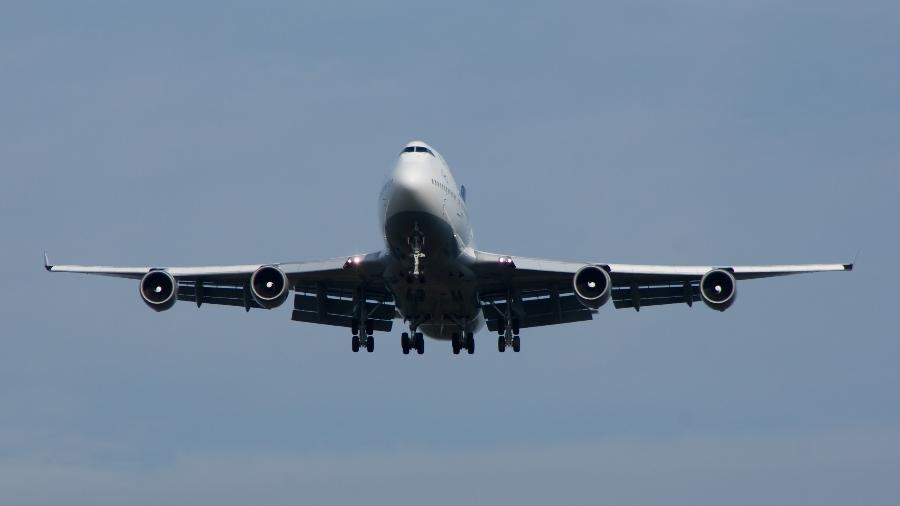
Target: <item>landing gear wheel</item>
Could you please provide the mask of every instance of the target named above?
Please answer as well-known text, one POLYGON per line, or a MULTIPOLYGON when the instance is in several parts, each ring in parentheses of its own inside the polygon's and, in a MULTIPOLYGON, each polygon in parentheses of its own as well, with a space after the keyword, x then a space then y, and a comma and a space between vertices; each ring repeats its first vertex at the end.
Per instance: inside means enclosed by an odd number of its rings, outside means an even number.
POLYGON ((501 318, 498 322, 497 332, 499 336, 504 337, 505 337, 506 326, 506 322, 502 319, 501 318))
POLYGON ((498 351, 502 353, 505 352, 506 346, 506 340, 505 336, 502 336, 498 337, 498 351))
POLYGON ((422 333, 416 332, 414 335, 415 343, 415 347, 419 355, 424 354, 424 338, 422 333))
POLYGON ((374 337, 370 335, 366 339, 366 351, 370 353, 374 351, 374 337))
POLYGON ((409 335, 406 331, 401 334, 401 345, 403 354, 409 354, 411 346, 409 335))
POLYGON ((352 350, 355 354, 359 351, 360 345, 359 338, 358 340, 357 336, 353 336, 352 341, 352 350))
POLYGON ((466 334, 466 348, 469 355, 474 354, 475 348, 475 344, 474 337, 473 333, 469 332, 467 333, 466 334))
POLYGON ((354 318, 351 322, 351 330, 353 335, 357 335, 359 332, 359 320, 354 318))
POLYGON ((374 331, 373 325, 373 321, 371 319, 367 319, 365 325, 365 329, 366 333, 368 336, 372 336, 374 331))
POLYGON ((452 348, 453 354, 457 355, 460 353, 461 347, 460 338, 458 333, 453 333, 451 339, 452 348))
POLYGON ((517 353, 520 351, 520 337, 517 335, 513 337, 513 351, 517 353))
POLYGON ((520 330, 520 326, 519 321, 518 319, 513 319, 512 324, 512 330, 514 335, 518 335, 520 330))

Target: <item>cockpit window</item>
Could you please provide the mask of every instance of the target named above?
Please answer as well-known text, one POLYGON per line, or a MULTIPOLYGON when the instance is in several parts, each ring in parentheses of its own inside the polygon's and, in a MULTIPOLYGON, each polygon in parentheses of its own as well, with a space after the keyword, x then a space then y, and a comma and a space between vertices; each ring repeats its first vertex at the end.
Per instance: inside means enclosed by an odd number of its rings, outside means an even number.
POLYGON ((433 156, 434 156, 433 152, 427 148, 426 147, 418 146, 408 146, 403 149, 404 154, 406 152, 422 152, 427 153, 433 156))

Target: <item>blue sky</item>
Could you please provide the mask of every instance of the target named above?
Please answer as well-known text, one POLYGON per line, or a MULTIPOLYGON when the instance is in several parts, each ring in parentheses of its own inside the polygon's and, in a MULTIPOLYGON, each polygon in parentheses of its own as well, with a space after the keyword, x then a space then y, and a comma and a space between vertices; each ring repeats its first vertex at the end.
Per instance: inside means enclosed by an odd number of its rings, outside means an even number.
POLYGON ((6 6, 0 22, 0 267, 6 288, 0 296, 0 504, 225 504, 365 501, 370 504, 622 503, 637 504, 895 504, 900 496, 900 367, 896 301, 900 172, 900 6, 895 2, 715 2, 695 0, 536 5, 463 3, 223 3, 32 2, 6 6), (159 315, 145 308, 131 281, 47 274, 39 267, 42 249, 61 263, 193 265, 316 259, 380 249, 375 209, 378 189, 398 150, 411 139, 424 139, 442 152, 467 190, 479 248, 504 253, 584 261, 719 264, 846 261, 861 249, 857 271, 741 283, 737 303, 723 315, 699 306, 601 312, 593 322, 527 331, 520 355, 496 354, 486 332, 475 356, 453 357, 448 344, 429 342, 424 357, 401 356, 397 333, 379 336, 375 355, 351 354, 346 330, 291 323, 288 308, 253 312, 185 304, 159 315))

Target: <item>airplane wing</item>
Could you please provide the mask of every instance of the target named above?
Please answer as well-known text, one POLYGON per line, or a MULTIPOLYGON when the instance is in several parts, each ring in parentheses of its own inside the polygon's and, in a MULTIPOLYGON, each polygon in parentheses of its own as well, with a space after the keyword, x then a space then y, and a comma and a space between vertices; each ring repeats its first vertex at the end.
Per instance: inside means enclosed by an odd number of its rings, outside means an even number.
POLYGON ((695 301, 703 301, 715 309, 724 310, 733 302, 736 291, 736 281, 804 273, 853 270, 853 263, 755 266, 681 266, 566 262, 496 254, 478 251, 472 267, 479 279, 479 291, 489 330, 503 327, 504 315, 516 315, 522 328, 593 319, 592 315, 606 300, 611 300, 617 309, 632 308, 639 311, 642 307, 667 304, 685 304, 691 307, 695 301), (575 276, 582 272, 597 276, 591 287, 608 284, 608 294, 599 294, 585 306, 575 290, 575 276), (606 272, 605 278, 597 269, 606 272))
POLYGON ((361 320, 372 320, 374 330, 390 330, 395 314, 392 298, 382 280, 383 263, 380 252, 314 261, 220 266, 174 267, 127 267, 80 265, 52 265, 45 253, 44 264, 46 271, 88 274, 139 280, 141 297, 147 305, 158 311, 168 309, 177 301, 189 301, 197 305, 210 304, 242 307, 248 311, 252 308, 272 308, 280 306, 287 298, 292 289, 295 293, 292 320, 349 327, 361 320))

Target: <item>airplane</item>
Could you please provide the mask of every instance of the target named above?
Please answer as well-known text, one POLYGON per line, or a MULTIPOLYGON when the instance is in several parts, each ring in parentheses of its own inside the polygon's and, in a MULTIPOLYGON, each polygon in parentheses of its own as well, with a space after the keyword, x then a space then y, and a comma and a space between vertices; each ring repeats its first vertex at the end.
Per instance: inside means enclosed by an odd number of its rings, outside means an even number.
POLYGON ((429 144, 414 140, 402 149, 379 194, 379 218, 385 246, 380 251, 315 261, 223 266, 181 267, 118 267, 75 265, 51 265, 45 252, 44 265, 47 271, 90 274, 139 280, 139 294, 144 303, 157 312, 171 309, 176 301, 244 307, 270 309, 281 306, 294 291, 292 320, 350 328, 352 336, 351 350, 374 352, 374 332, 391 332, 395 320, 401 319, 409 330, 402 332, 400 342, 403 354, 424 354, 425 336, 450 343, 453 354, 475 353, 475 334, 484 327, 497 334, 497 351, 521 351, 520 329, 590 320, 610 300, 616 309, 631 308, 637 310, 654 305, 703 303, 714 310, 725 311, 735 302, 737 281, 803 273, 853 270, 853 263, 755 266, 677 266, 557 261, 476 250, 464 186, 458 186, 443 156, 429 144))

